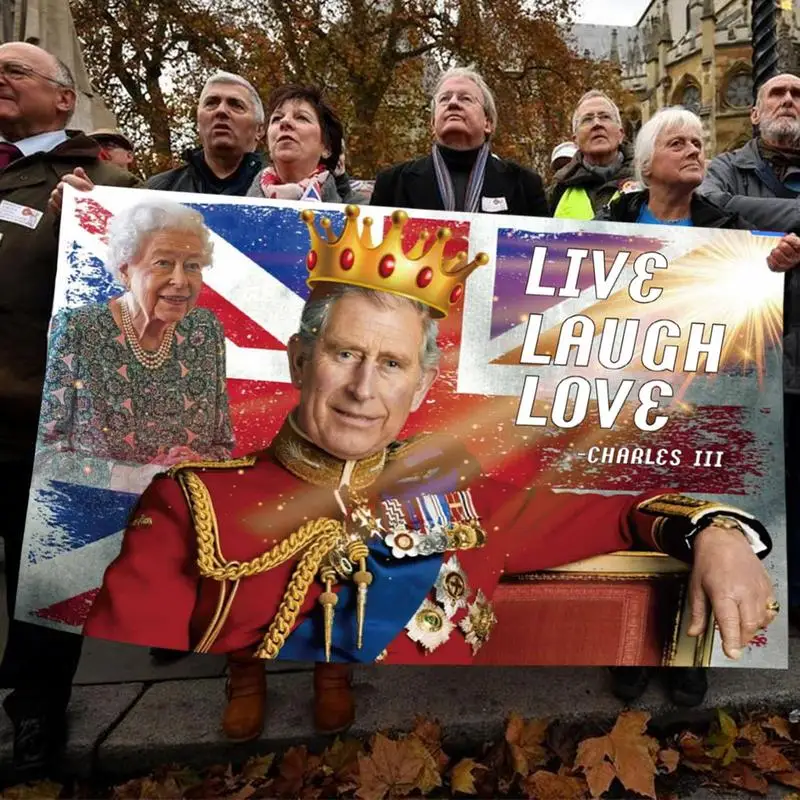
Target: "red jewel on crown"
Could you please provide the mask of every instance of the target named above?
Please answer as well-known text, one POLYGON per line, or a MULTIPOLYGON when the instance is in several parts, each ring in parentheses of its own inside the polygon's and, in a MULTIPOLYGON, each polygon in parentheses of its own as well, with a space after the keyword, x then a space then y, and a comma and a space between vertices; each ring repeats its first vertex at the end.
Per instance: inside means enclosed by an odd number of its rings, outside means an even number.
POLYGON ((417 273, 416 283, 419 288, 423 289, 430 285, 433 279, 433 270, 429 267, 425 267, 417 273))
POLYGON ((457 284, 453 289, 450 295, 450 303, 455 304, 459 302, 463 296, 464 292, 464 284, 457 284))
POLYGON ((391 223, 383 240, 376 245, 372 238, 372 220, 366 217, 359 232, 359 208, 351 205, 345 208, 345 224, 339 237, 334 233, 332 220, 325 218, 315 225, 315 212, 307 208, 300 214, 310 233, 310 247, 306 257, 308 272, 307 283, 312 289, 321 283, 338 283, 392 293, 421 303, 429 307, 434 317, 445 317, 452 306, 464 297, 464 282, 473 270, 489 261, 488 254, 480 253, 470 262, 463 251, 451 257, 444 254, 447 243, 452 237, 451 229, 440 227, 435 236, 423 231, 410 249, 403 247, 403 232, 409 217, 405 211, 395 211, 391 216, 391 223))
POLYGON ((389 278, 395 269, 395 258, 390 254, 386 254, 381 260, 379 264, 379 273, 382 278, 389 278))

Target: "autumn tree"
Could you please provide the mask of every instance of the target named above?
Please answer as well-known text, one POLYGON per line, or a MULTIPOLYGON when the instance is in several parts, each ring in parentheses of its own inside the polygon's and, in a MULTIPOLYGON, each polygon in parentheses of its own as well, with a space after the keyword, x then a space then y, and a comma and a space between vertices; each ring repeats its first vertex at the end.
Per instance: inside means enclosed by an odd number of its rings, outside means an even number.
POLYGON ((204 2, 200 0, 165 0, 155 3, 144 0, 72 0, 71 7, 87 66, 95 88, 101 92, 116 115, 119 123, 136 141, 142 157, 154 167, 160 166, 189 142, 197 92, 204 72, 237 61, 235 14, 221 2, 204 2))
POLYGON ((418 155, 430 147, 429 92, 440 69, 459 64, 475 64, 497 95, 500 118, 497 150, 528 165, 545 168, 550 148, 568 134, 572 107, 582 92, 595 86, 616 93, 619 80, 610 65, 600 67, 577 56, 569 44, 569 26, 576 0, 385 0, 379 3, 360 0, 263 0, 255 13, 263 20, 250 34, 253 44, 245 49, 254 56, 248 67, 263 90, 270 88, 269 71, 257 68, 259 53, 272 51, 271 44, 280 40, 286 52, 284 78, 323 85, 332 97, 346 122, 352 163, 359 174, 371 175, 381 166, 418 155))

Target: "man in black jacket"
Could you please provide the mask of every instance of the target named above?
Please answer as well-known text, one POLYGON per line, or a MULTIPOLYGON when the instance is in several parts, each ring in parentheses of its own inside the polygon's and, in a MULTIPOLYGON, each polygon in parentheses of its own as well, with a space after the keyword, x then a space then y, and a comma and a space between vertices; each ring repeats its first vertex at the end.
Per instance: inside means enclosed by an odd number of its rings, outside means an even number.
POLYGON ((493 95, 483 79, 476 71, 466 68, 454 68, 442 74, 434 91, 431 105, 433 130, 435 141, 431 155, 392 167, 378 174, 371 200, 371 205, 439 210, 497 213, 533 216, 548 216, 549 212, 541 178, 534 172, 491 153, 490 141, 497 124, 497 111, 493 95))
POLYGON ((228 72, 217 72, 208 79, 200 95, 197 112, 197 126, 201 147, 184 153, 185 165, 153 176, 147 182, 146 187, 152 189, 198 193, 245 196, 254 178, 263 167, 262 158, 255 150, 265 131, 265 116, 262 101, 253 86, 242 77, 228 72))
MULTIPOLYGON (((800 234, 800 78, 791 74, 780 74, 765 82, 759 90, 750 120, 759 128, 758 135, 738 150, 721 154, 711 161, 704 181, 699 190, 727 211, 739 213, 759 229, 800 234)), ((786 267, 779 263, 771 264, 771 268, 786 272, 784 296, 784 408, 787 482, 787 532, 790 614, 800 628, 800 493, 796 490, 800 476, 800 269, 787 267, 797 263, 800 240, 788 239, 781 245, 787 250, 786 267)))

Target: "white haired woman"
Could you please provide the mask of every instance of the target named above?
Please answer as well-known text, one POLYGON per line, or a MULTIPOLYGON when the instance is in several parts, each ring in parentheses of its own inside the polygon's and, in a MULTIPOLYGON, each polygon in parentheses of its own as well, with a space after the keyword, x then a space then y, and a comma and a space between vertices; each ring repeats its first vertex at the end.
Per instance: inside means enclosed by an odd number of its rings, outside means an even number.
POLYGON ((637 182, 646 189, 622 193, 595 216, 597 220, 718 228, 754 229, 751 225, 736 214, 724 210, 696 192, 703 179, 705 171, 704 133, 701 121, 697 115, 683 107, 670 107, 657 112, 641 129, 636 139, 634 151, 634 166, 637 182))
MULTIPOLYGON (((212 311, 195 307, 203 282, 203 271, 211 262, 212 244, 201 214, 175 202, 161 199, 146 201, 120 211, 110 222, 107 269, 125 290, 108 302, 60 311, 52 322, 42 406, 39 449, 50 454, 74 454, 115 463, 117 476, 126 463, 168 465, 192 458, 221 459, 229 457, 233 441, 226 386, 223 331, 212 311)), ((85 459, 73 458, 74 464, 86 466, 85 459)), ((115 486, 114 466, 108 484, 115 486)))
MULTIPOLYGON (((697 192, 705 173, 704 133, 701 121, 694 113, 681 107, 673 107, 660 110, 641 129, 635 142, 634 163, 637 178, 647 189, 622 194, 602 210, 594 219, 619 222, 752 230, 757 228, 738 215, 725 210, 697 192)), ((677 705, 692 706, 702 703, 707 690, 707 670, 702 668, 668 668, 663 673, 672 699, 677 705)), ((612 667, 613 691, 621 699, 630 703, 639 697, 647 687, 653 669, 644 667, 612 667)), ((786 262, 800 263, 800 238, 791 233, 781 240, 768 259, 770 269, 786 269, 786 262)))

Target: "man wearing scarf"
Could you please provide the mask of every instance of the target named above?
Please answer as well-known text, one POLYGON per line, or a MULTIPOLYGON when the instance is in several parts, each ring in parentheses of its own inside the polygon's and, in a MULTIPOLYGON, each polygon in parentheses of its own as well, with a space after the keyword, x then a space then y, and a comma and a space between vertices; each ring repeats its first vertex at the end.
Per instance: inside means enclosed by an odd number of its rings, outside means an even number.
MULTIPOLYGON (((752 124, 759 127, 758 135, 738 150, 721 154, 711 161, 704 181, 699 190, 724 209, 737 212, 761 229, 800 234, 800 78, 791 74, 780 74, 765 82, 759 90, 751 115, 752 124)), ((784 311, 784 409, 787 483, 787 530, 790 614, 796 625, 800 624, 800 503, 796 485, 800 477, 800 271, 792 269, 800 252, 800 237, 787 237, 783 262, 778 256, 770 261, 770 269, 785 272, 784 311)), ((759 276, 754 273, 753 280, 758 282, 759 276)))
POLYGON ((629 185, 633 186, 633 148, 625 142, 619 109, 606 94, 597 90, 591 90, 582 97, 575 108, 572 123, 574 140, 578 151, 569 163, 556 172, 550 198, 550 205, 556 218, 589 220, 629 185))
POLYGON ((490 141, 497 124, 497 111, 493 95, 481 75, 469 68, 453 68, 442 74, 434 91, 431 104, 432 126, 435 140, 431 154, 420 159, 396 165, 378 174, 371 200, 372 205, 435 210, 498 213, 531 216, 550 216, 541 178, 534 172, 492 154, 490 141))

